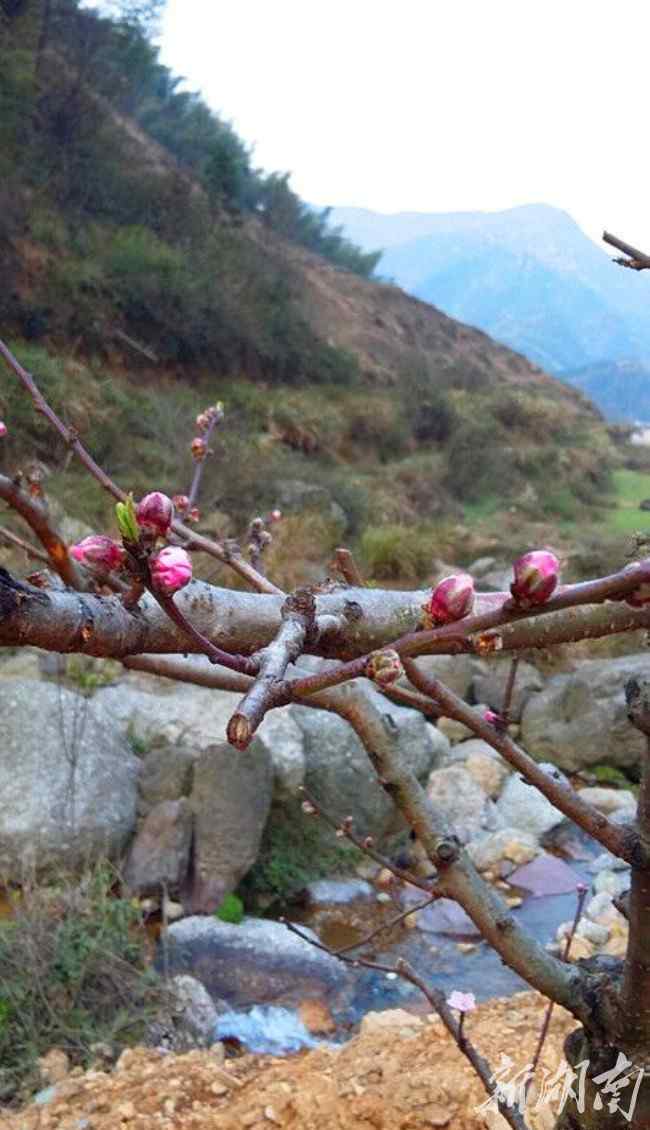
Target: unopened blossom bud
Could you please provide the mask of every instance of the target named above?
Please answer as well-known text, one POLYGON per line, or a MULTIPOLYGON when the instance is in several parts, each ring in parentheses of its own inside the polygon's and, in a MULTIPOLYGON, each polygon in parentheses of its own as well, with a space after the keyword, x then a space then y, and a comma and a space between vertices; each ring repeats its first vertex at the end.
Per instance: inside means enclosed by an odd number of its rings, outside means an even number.
POLYGON ((457 575, 446 577, 433 589, 431 596, 424 607, 425 611, 435 624, 445 624, 459 620, 471 613, 474 601, 474 581, 471 575, 466 573, 462 573, 457 575))
POLYGON ((277 522, 281 520, 282 516, 282 512, 278 509, 273 509, 270 514, 270 522, 277 522))
POLYGON ((371 653, 366 664, 366 676, 381 687, 389 686, 404 675, 404 671, 399 654, 394 649, 383 649, 371 653))
POLYGON ((451 1007, 458 1010, 462 1013, 472 1011, 476 1009, 476 1002, 474 994, 470 993, 464 993, 453 989, 446 1003, 451 1007))
POLYGON ((151 577, 155 587, 168 594, 173 594, 187 585, 192 578, 192 565, 190 557, 184 549, 174 546, 168 546, 161 550, 150 562, 151 577))
POLYGON ((120 567, 123 563, 125 558, 125 552, 122 546, 106 535, 90 535, 77 544, 71 546, 69 552, 74 559, 89 569, 109 572, 120 567))
POLYGON ((200 519, 200 511, 198 507, 194 506, 187 512, 186 516, 186 520, 191 523, 197 523, 200 519))
POLYGON ((0 438, 2 438, 6 436, 8 431, 7 427, 4 421, 0 420, 0 438))
POLYGON ((514 580, 510 587, 511 594, 516 603, 524 607, 541 605, 549 600, 558 583, 560 566, 558 559, 553 553, 547 550, 538 550, 524 554, 514 564, 514 580))
POLYGON ((177 494, 172 497, 173 504, 176 511, 181 512, 186 511, 189 505, 189 499, 187 495, 181 494, 177 494))
POLYGON ((316 815, 316 809, 310 801, 306 800, 302 802, 301 808, 304 814, 311 816, 316 815))
POLYGON ((506 730, 507 726, 506 722, 502 715, 487 708, 483 713, 483 720, 486 722, 499 732, 503 732, 506 730))
POLYGON ((196 425, 199 431, 204 432, 207 430, 210 424, 211 420, 209 413, 204 411, 196 417, 196 425))
POLYGON ((204 459, 207 453, 207 445, 205 440, 200 436, 196 436, 191 443, 191 453, 194 460, 198 462, 204 459))
POLYGON ((156 490, 146 495, 137 506, 136 513, 138 524, 145 532, 158 536, 164 537, 168 532, 174 516, 174 508, 172 500, 166 495, 156 490))

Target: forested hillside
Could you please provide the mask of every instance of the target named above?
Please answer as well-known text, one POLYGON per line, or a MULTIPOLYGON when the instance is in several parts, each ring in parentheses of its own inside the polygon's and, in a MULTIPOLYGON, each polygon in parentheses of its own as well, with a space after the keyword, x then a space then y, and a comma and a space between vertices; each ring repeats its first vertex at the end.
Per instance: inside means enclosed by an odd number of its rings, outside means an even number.
MULTIPOLYGON (((505 502, 528 520, 571 518, 580 507, 602 504, 613 453, 603 421, 584 397, 547 376, 525 359, 394 287, 372 280, 378 255, 357 248, 292 192, 286 174, 260 174, 244 141, 160 63, 148 33, 159 3, 116 0, 111 18, 81 8, 77 0, 3 0, 0 46, 0 327, 96 453, 124 485, 137 490, 155 480, 162 489, 179 490, 191 467, 179 421, 190 423, 205 396, 225 400, 228 420, 205 478, 205 519, 223 537, 235 532, 259 506, 280 505, 287 515, 317 510, 317 526, 299 536, 318 553, 339 538, 358 539, 375 574, 426 574, 433 552, 470 555, 474 548, 462 520, 505 502)), ((4 375, 0 387, 0 409, 12 428, 3 456, 8 466, 30 448, 47 465, 48 490, 76 515, 94 521, 103 502, 67 462, 4 375)))

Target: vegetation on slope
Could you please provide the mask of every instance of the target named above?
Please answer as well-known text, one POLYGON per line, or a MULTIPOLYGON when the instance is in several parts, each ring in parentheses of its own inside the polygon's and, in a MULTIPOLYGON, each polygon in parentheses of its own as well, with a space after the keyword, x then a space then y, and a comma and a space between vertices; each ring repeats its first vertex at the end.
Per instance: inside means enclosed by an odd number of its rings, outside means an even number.
MULTIPOLYGON (((571 520, 580 509, 599 509, 608 488, 613 452, 605 427, 587 400, 484 336, 390 286, 364 278, 373 268, 293 196, 284 177, 260 178, 241 139, 161 67, 141 22, 142 9, 156 11, 157 1, 117 0, 118 19, 80 9, 77 0, 4 0, 0 65, 0 256, 9 285, 0 293, 0 326, 47 392, 121 484, 138 492, 153 484, 172 492, 186 487, 192 469, 187 450, 190 422, 204 402, 224 400, 228 418, 206 472, 202 506, 205 528, 220 536, 240 535, 254 512, 279 505, 287 516, 272 552, 284 584, 300 579, 341 537, 360 545, 367 566, 376 577, 425 576, 433 555, 465 561, 486 544, 471 537, 462 519, 513 505, 521 521, 571 520)), ((107 521, 107 503, 34 417, 11 380, 2 380, 0 410, 12 429, 0 457, 8 471, 32 449, 45 466, 48 494, 91 525, 107 521)))

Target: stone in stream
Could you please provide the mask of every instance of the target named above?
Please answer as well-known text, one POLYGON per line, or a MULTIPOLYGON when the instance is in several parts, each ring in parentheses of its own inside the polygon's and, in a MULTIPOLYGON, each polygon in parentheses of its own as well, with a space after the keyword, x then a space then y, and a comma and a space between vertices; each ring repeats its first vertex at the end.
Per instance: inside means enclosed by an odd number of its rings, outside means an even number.
MULTIPOLYGON (((347 990, 350 975, 343 963, 293 934, 283 924, 269 920, 245 917, 239 925, 232 925, 211 917, 192 916, 170 926, 162 935, 155 963, 159 970, 168 970, 171 974, 186 973, 199 979, 214 1000, 222 999, 232 1008, 240 1009, 257 1004, 276 1004, 294 1008, 306 999, 314 998, 336 1002, 347 990)), ((313 932, 301 926, 303 932, 315 939, 313 932)))
POLYGON ((133 893, 141 896, 160 895, 161 891, 177 894, 184 882, 189 867, 193 822, 193 814, 188 798, 182 797, 177 800, 162 801, 152 808, 141 825, 129 852, 123 875, 126 886, 133 893))
MULTIPOLYGON (((546 797, 533 786, 527 783, 520 774, 512 774, 508 779, 496 804, 497 812, 504 825, 520 829, 534 836, 540 837, 565 819, 563 813, 556 809, 546 797)), ((557 780, 567 780, 554 764, 543 763, 539 766, 550 776, 557 780)))

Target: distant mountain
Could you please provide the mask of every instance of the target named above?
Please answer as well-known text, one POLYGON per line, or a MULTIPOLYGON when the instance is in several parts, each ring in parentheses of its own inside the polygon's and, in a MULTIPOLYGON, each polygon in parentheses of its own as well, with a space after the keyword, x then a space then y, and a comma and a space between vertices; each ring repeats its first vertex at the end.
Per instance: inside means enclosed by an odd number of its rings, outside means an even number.
MULTIPOLYGON (((407 213, 385 215, 358 208, 334 208, 331 219, 344 228, 345 234, 363 247, 385 249, 377 271, 458 320, 476 326, 557 375, 602 361, 650 360, 650 277, 622 270, 586 236, 566 212, 539 203, 494 213, 463 213, 441 214, 407 213)), ((598 401, 595 390, 589 392, 598 401)))
POLYGON ((562 374, 562 379, 583 391, 601 410, 610 420, 650 423, 650 363, 630 361, 609 362, 605 361, 562 374))

